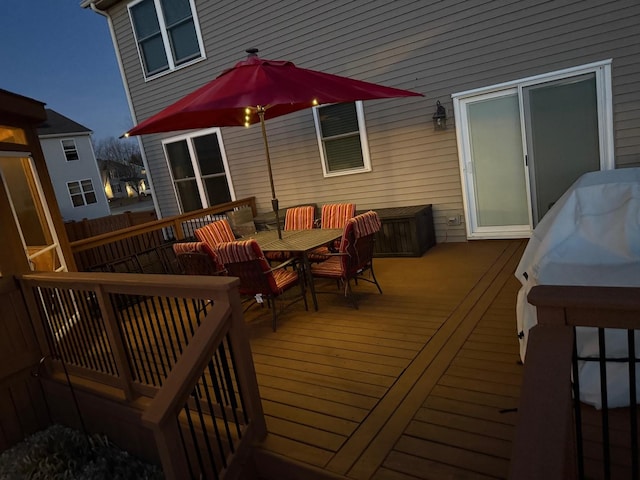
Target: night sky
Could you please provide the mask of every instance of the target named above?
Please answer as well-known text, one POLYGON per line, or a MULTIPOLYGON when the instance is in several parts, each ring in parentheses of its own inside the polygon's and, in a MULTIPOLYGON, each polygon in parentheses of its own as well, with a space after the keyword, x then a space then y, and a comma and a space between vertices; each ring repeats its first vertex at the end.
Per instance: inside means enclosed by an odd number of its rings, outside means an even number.
POLYGON ((117 137, 133 125, 106 18, 88 9, 80 8, 80 0, 0 0, 0 88, 44 102, 47 108, 53 109, 92 130, 94 140, 110 137, 117 137))

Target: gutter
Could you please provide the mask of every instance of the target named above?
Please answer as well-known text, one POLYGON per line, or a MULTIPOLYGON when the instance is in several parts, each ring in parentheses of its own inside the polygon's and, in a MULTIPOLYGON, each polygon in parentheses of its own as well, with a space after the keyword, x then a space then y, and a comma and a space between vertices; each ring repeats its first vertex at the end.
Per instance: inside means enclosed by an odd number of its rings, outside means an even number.
MULTIPOLYGON (((106 18, 107 20, 113 46, 121 76, 122 83, 124 87, 125 93, 131 117, 135 126, 138 122, 135 113, 132 100, 124 72, 122 60, 118 46, 116 41, 116 37, 111 16, 104 10, 98 8, 97 4, 102 2, 102 0, 83 0, 80 4, 80 8, 89 8, 94 12, 106 18)), ((137 135, 137 140, 144 167, 147 173, 150 171, 142 141, 141 137, 137 135)), ((161 218, 157 197, 156 194, 152 196, 157 217, 161 218)), ((149 181, 149 187, 155 192, 152 181, 149 181)), ((111 5, 117 3, 115 0, 111 5)), ((147 179, 151 180, 148 174, 147 179)), ((108 3, 106 6, 110 6, 108 3)))

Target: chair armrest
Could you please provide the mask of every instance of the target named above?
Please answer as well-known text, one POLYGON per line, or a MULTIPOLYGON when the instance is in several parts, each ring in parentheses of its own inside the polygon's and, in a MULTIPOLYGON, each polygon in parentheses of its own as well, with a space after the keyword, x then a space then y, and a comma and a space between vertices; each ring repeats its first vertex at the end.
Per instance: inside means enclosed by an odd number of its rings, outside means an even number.
POLYGON ((268 272, 273 272, 282 268, 284 268, 291 264, 292 264, 297 260, 295 259, 297 258, 293 257, 289 259, 268 270, 268 272))

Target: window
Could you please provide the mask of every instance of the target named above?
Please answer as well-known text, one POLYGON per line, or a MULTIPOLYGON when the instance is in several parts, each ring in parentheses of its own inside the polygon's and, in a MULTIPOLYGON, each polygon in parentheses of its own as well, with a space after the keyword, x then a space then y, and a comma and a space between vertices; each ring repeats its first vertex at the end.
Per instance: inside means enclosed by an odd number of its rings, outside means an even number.
POLYGON ((143 0, 129 4, 129 10, 138 49, 146 78, 167 71, 171 71, 190 62, 204 57, 203 52, 203 47, 194 6, 193 0, 143 0))
POLYGON ((364 118, 363 106, 361 101, 350 103, 343 103, 317 107, 313 109, 315 123, 322 162, 324 177, 366 172, 371 170, 364 118))
POLYGON ((79 157, 75 141, 74 139, 62 139, 61 142, 65 157, 67 161, 72 161, 79 160, 79 157))
POLYGON ((97 199, 92 182, 89 178, 85 180, 68 182, 67 184, 69 193, 74 207, 78 207, 90 204, 97 203, 97 199))
POLYGON ((235 200, 224 149, 221 141, 219 127, 200 132, 196 135, 185 135, 164 140, 163 145, 170 169, 180 205, 183 213, 235 200))

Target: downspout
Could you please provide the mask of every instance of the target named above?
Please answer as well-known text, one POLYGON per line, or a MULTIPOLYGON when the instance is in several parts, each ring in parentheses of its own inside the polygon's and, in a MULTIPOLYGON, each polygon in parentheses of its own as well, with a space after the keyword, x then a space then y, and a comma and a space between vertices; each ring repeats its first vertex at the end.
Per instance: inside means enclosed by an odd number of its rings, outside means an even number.
MULTIPOLYGON (((135 113, 130 93, 124 72, 121 56, 116 41, 116 37, 111 16, 103 10, 99 9, 96 5, 96 0, 85 0, 79 5, 83 8, 89 7, 92 11, 106 18, 107 20, 113 46, 121 76, 121 78, 124 88, 127 101, 130 110, 130 114, 135 126, 138 122, 135 113)), ((137 140, 144 167, 147 174, 147 179, 150 180, 149 171, 150 172, 147 160, 141 137, 138 135, 137 140)), ((154 203, 154 207, 157 217, 160 218, 160 210, 158 204, 157 196, 153 187, 153 182, 150 181, 150 186, 155 195, 151 196, 154 203)))

